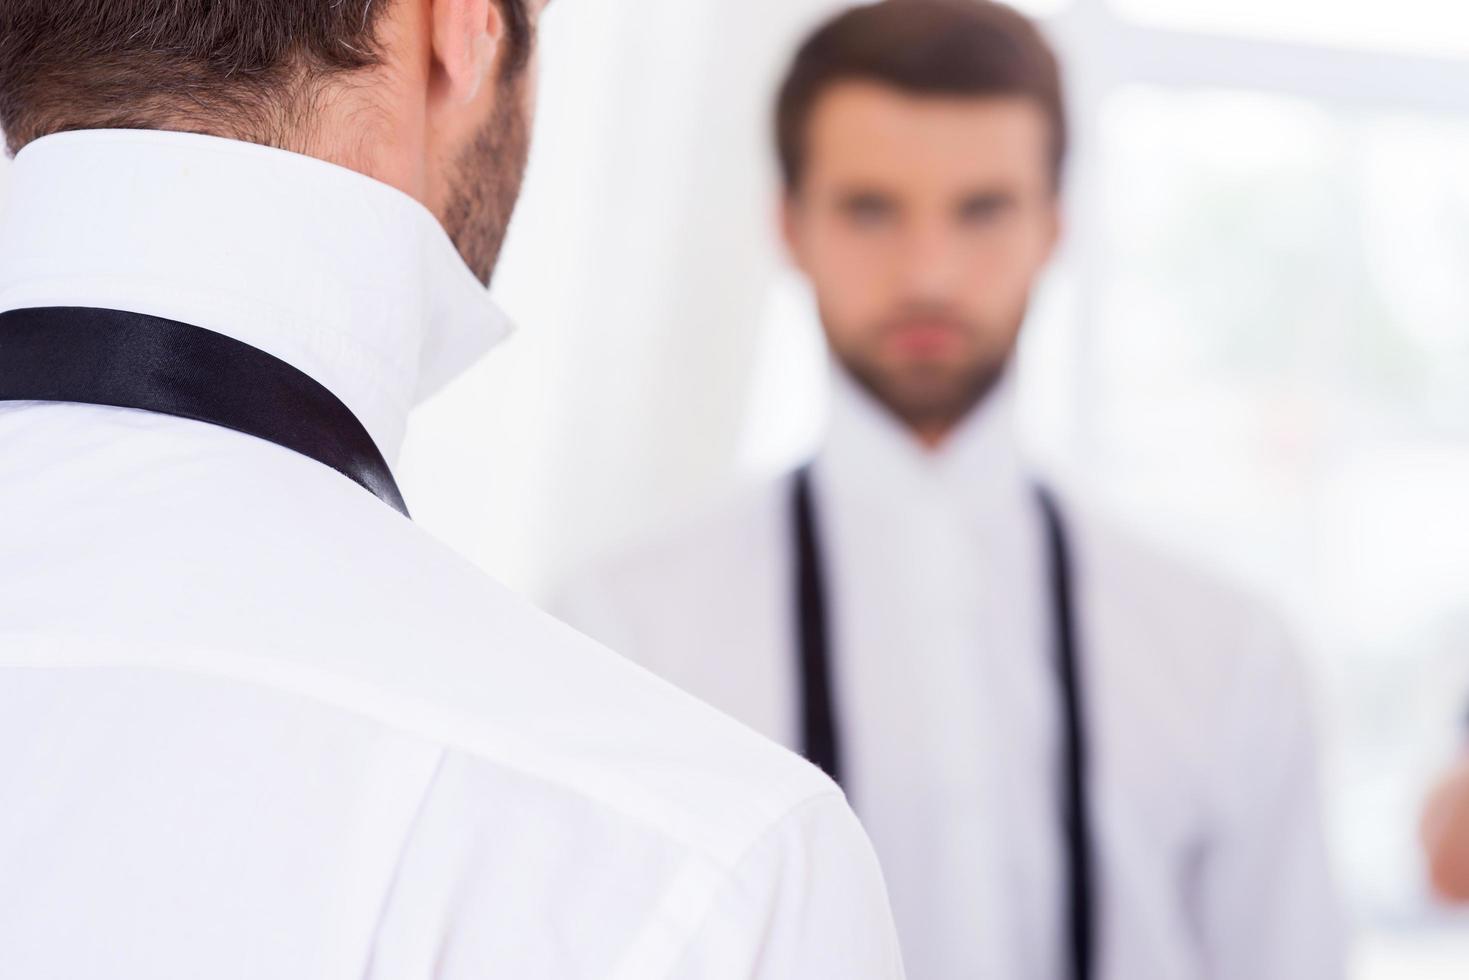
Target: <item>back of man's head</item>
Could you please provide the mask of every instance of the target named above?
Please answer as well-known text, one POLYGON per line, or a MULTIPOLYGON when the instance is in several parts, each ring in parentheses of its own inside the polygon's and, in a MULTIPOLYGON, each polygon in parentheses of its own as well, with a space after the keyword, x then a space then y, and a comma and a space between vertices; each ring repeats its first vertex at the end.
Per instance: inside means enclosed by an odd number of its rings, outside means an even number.
POLYGON ((536 29, 547 0, 0 0, 0 123, 12 153, 43 137, 67 131, 99 129, 170 130, 233 139, 311 155, 364 173, 414 196, 437 216, 475 274, 489 282, 520 187, 528 152, 534 87, 527 82, 536 29))
MULTIPOLYGON (((12 152, 42 136, 61 131, 98 128, 177 129, 231 137, 276 146, 297 143, 319 100, 328 96, 331 82, 380 63, 379 27, 387 10, 396 0, 128 0, 3 0, 0 4, 0 123, 12 152)), ((503 0, 513 60, 524 61, 530 44, 526 0, 503 0)))

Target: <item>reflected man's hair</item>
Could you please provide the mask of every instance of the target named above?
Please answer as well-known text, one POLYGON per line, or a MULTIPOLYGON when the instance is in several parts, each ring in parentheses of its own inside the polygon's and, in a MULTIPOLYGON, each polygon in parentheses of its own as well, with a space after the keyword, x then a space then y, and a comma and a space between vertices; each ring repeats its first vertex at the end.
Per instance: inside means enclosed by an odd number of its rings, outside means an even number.
POLYGON ((892 87, 908 94, 941 97, 1013 97, 1033 99, 1051 121, 1053 178, 1059 188, 1068 150, 1069 136, 1062 75, 1056 55, 1035 24, 1008 6, 986 0, 887 0, 847 11, 820 27, 801 47, 781 89, 777 109, 777 142, 782 172, 788 191, 799 190, 805 166, 807 129, 816 104, 831 87, 847 81, 866 81, 892 87))

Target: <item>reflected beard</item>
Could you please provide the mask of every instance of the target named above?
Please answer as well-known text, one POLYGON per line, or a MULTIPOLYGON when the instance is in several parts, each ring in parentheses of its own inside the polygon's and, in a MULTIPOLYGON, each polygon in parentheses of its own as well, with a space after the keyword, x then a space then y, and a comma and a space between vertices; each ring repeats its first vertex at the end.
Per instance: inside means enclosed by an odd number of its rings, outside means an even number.
POLYGON ((861 358, 838 358, 854 380, 907 427, 924 437, 936 437, 950 432, 986 399, 1005 375, 1010 359, 1008 353, 1004 358, 956 367, 933 364, 917 364, 894 368, 861 358))
POLYGON ((520 77, 507 79, 493 114, 458 160, 442 224, 469 268, 484 285, 489 285, 501 253, 509 224, 520 195, 529 155, 530 131, 520 77))
POLYGON ((965 359, 944 361, 917 358, 896 363, 883 357, 880 348, 887 329, 865 335, 877 341, 868 345, 854 345, 849 349, 834 349, 835 357, 855 382, 919 437, 936 442, 952 431, 991 394, 1007 373, 1016 349, 1020 326, 1024 319, 1023 311, 1006 330, 982 329, 971 325, 961 328, 963 335, 973 338, 1008 338, 1003 345, 993 346, 978 341, 965 359))

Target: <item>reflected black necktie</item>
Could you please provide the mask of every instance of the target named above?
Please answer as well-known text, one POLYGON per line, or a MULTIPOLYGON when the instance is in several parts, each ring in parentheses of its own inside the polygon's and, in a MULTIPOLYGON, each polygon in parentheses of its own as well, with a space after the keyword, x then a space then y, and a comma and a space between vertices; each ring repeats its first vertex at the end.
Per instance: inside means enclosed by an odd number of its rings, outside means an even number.
MULTIPOLYGON (((1054 496, 1044 487, 1035 488, 1045 525, 1058 690, 1060 696, 1062 777, 1061 802, 1066 888, 1065 930, 1070 956, 1068 980, 1090 980, 1096 973, 1099 914, 1089 798, 1089 759, 1084 711, 1080 629, 1077 618, 1073 563, 1066 526, 1054 496)), ((797 622, 802 714, 802 745, 805 756, 840 783, 844 774, 839 714, 833 689, 835 669, 828 612, 829 601, 811 473, 808 467, 797 472, 792 498, 797 622)))

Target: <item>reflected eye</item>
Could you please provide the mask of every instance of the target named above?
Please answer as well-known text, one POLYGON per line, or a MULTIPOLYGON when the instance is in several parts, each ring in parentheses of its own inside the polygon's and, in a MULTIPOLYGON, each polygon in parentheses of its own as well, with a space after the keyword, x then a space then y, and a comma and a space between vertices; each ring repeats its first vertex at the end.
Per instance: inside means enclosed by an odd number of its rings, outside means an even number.
POLYGON ((845 199, 841 205, 841 211, 852 223, 860 227, 875 228, 890 222, 896 214, 897 208, 891 200, 875 194, 858 194, 845 199))
POLYGON ((964 201, 960 206, 958 213, 959 221, 964 224, 980 226, 990 224, 998 220, 1014 209, 1016 202, 1014 198, 1007 194, 985 194, 972 197, 964 201))

